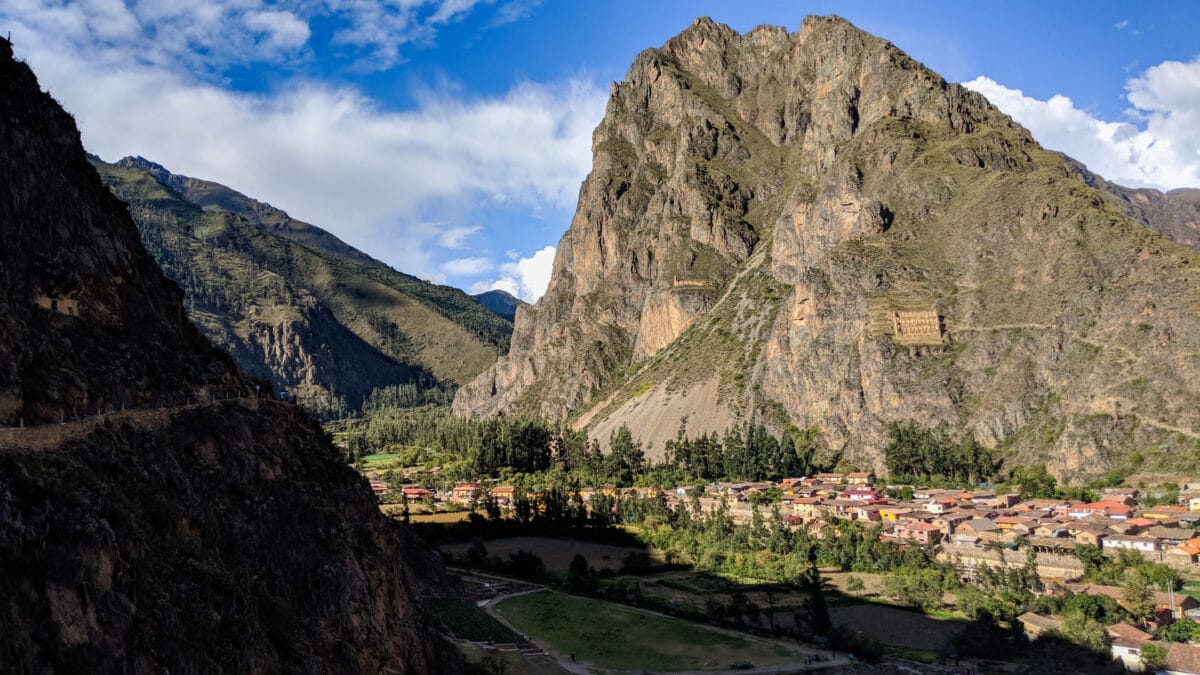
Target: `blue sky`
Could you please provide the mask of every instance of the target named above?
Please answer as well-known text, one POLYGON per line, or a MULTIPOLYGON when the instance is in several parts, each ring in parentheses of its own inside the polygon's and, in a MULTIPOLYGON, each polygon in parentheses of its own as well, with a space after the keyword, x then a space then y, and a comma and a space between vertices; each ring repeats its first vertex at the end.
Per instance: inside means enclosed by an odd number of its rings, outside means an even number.
POLYGON ((634 55, 682 31, 698 15, 708 15, 743 32, 765 22, 795 29, 804 15, 836 13, 897 45, 947 78, 982 92, 1052 148, 1066 151, 1117 182, 1166 188, 1200 184, 1200 14, 1191 2, 722 2, 530 0, 88 0, 6 0, 0 4, 0 31, 11 32, 18 55, 32 63, 44 85, 78 118, 87 148, 109 160, 141 154, 178 173, 216 180, 321 226, 401 270, 478 292, 494 285, 534 300, 546 286, 556 243, 573 215, 577 190, 590 165, 590 134, 603 112, 609 81, 620 80, 634 55))

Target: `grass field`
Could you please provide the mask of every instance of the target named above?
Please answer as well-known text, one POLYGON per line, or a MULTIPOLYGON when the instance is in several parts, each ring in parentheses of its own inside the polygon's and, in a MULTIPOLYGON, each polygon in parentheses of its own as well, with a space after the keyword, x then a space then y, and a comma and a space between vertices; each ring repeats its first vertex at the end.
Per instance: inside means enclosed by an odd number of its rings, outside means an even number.
POLYGON ((434 617, 444 625, 458 638, 480 642, 490 640, 499 643, 516 642, 519 638, 514 633, 483 610, 466 600, 455 598, 439 598, 426 601, 434 617))
POLYGON ((808 652, 784 643, 714 631, 698 624, 651 614, 596 600, 547 591, 514 597, 500 602, 496 607, 502 616, 519 630, 563 653, 576 653, 579 659, 601 668, 660 671, 669 671, 726 668, 731 662, 746 661, 758 665, 767 665, 802 662, 808 652))
POLYGON ((399 454, 393 453, 381 453, 362 456, 359 460, 363 465, 365 469, 369 469, 376 468, 380 465, 396 460, 399 454))
POLYGON ((1183 585, 1182 593, 1188 595, 1197 600, 1200 600, 1200 581, 1185 581, 1183 585))

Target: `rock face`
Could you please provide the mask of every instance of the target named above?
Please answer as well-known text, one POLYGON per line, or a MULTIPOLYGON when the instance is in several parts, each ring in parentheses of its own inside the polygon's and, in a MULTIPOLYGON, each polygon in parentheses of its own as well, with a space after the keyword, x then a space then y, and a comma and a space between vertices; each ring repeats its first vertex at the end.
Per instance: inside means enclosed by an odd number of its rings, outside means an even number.
POLYGON ((1180 448, 1200 467, 1197 356, 1200 352, 1200 264, 1195 253, 1150 231, 1111 207, 1059 155, 1043 150, 1027 132, 977 94, 945 81, 892 46, 835 17, 808 17, 797 32, 763 26, 743 35, 703 18, 662 47, 639 54, 624 81, 614 85, 605 118, 593 135, 594 162, 570 228, 560 243, 548 291, 538 303, 518 312, 510 353, 459 393, 453 408, 460 414, 486 415, 515 411, 567 419, 601 437, 624 421, 658 452, 684 419, 695 433, 754 417, 781 429, 788 425, 818 427, 832 455, 881 471, 885 424, 909 419, 971 433, 1016 461, 1044 461, 1063 478, 1079 478, 1124 465, 1131 452, 1177 462, 1180 448))
POLYGON ((493 363, 508 341, 512 324, 491 312, 460 290, 432 284, 391 269, 319 228, 291 218, 287 213, 216 183, 178 175, 144 158, 132 157, 110 164, 91 158, 106 185, 127 204, 148 249, 169 277, 183 288, 190 317, 209 339, 230 352, 241 369, 295 395, 310 410, 329 414, 344 406, 355 407, 376 388, 404 384, 424 388, 441 383, 464 383, 493 363))
POLYGON ((444 583, 438 563, 405 529, 383 518, 363 480, 349 469, 316 423, 299 408, 245 396, 253 388, 224 354, 211 346, 186 319, 179 289, 165 279, 143 248, 126 208, 109 193, 85 157, 73 120, 41 90, 29 68, 14 60, 10 43, 0 40, 0 333, 0 625, 0 664, 12 672, 454 672, 458 660, 429 629, 418 600, 419 589, 444 583), (78 421, 96 407, 126 410, 78 421))

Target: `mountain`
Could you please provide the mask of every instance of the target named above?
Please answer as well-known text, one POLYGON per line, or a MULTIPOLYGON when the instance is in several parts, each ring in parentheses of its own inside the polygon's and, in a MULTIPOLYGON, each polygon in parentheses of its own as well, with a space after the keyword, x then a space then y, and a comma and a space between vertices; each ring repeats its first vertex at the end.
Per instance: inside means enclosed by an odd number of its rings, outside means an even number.
POLYGON ((1081 480, 1109 470, 1200 470, 1200 261, 1196 253, 1134 222, 1072 168, 981 96, 941 78, 892 45, 834 17, 808 17, 796 33, 768 25, 743 34, 703 18, 663 46, 639 53, 623 82, 613 84, 604 119, 593 135, 593 167, 581 190, 577 213, 558 247, 549 289, 537 303, 518 314, 509 354, 457 393, 453 408, 461 416, 525 412, 568 421, 603 441, 623 423, 657 456, 683 422, 693 436, 754 418, 781 432, 791 426, 818 430, 829 459, 883 471, 888 423, 910 421, 972 435, 1013 463, 1043 462, 1062 479, 1081 480))
POLYGON ((1102 191, 1111 204, 1133 219, 1173 240, 1200 252, 1200 188, 1182 188, 1164 192, 1151 188, 1129 188, 1113 183, 1094 173, 1077 160, 1064 156, 1065 160, 1085 183, 1102 191))
POLYGON ((471 296, 501 317, 510 321, 514 321, 518 307, 528 304, 503 290, 495 289, 471 296))
POLYGON ((507 346, 511 325, 458 289, 432 284, 398 272, 349 246, 324 230, 290 217, 287 213, 216 183, 178 175, 144 158, 130 157, 111 165, 93 157, 92 162, 111 191, 128 204, 148 249, 169 277, 183 287, 190 317, 210 340, 228 350, 242 369, 296 395, 311 410, 329 412, 345 403, 354 407, 376 388, 403 383, 423 388, 462 384, 490 365, 507 346))
POLYGON ((318 424, 298 407, 253 397, 253 384, 186 319, 182 295, 148 256, 126 207, 109 192, 86 158, 73 120, 40 88, 30 68, 14 59, 10 42, 0 39, 0 293, 0 615, 0 669, 13 672, 455 672, 456 653, 431 631, 418 596, 446 583, 436 558, 404 528, 383 518, 365 481, 347 467, 318 424))

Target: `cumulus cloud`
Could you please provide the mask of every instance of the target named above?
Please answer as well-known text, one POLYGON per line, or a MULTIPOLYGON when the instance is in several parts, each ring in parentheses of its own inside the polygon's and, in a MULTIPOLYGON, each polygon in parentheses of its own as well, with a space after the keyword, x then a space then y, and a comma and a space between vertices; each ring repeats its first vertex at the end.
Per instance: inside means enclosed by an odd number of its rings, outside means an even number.
POLYGON ((1070 98, 1058 94, 1045 101, 1024 95, 1022 91, 1004 86, 986 77, 979 77, 963 85, 984 95, 1002 110, 1030 130, 1040 143, 1049 148, 1061 151, 1083 162, 1092 170, 1115 182, 1131 186, 1149 186, 1165 189, 1200 186, 1200 57, 1189 62, 1168 61, 1152 67, 1126 83, 1126 98, 1131 105, 1125 114, 1126 120, 1108 121, 1077 107, 1070 98))
MULTIPOLYGON (((193 1, 163 0, 126 5, 100 1, 63 6, 38 0, 10 0, 0 6, 0 24, 10 28, 18 54, 33 66, 43 84, 77 119, 87 149, 111 161, 126 155, 145 155, 177 173, 214 180, 288 210, 294 217, 317 224, 407 272, 442 282, 445 272, 428 247, 459 248, 480 228, 459 224, 472 209, 498 204, 532 209, 568 209, 590 164, 590 135, 603 113, 605 92, 592 81, 576 80, 548 84, 524 83, 499 96, 464 100, 454 91, 425 91, 414 110, 386 110, 359 89, 294 78, 268 93, 233 91, 166 56, 178 50, 190 54, 228 28, 234 43, 244 39, 255 46, 250 56, 268 58, 312 39, 302 13, 287 11, 280 2, 266 9, 256 0, 193 1), (138 37, 155 34, 141 56, 138 37)), ((472 2, 417 3, 447 22, 471 8, 472 2)))
POLYGON ((495 280, 476 283, 470 289, 470 293, 476 294, 495 289, 503 290, 528 302, 535 302, 543 295, 549 284, 556 250, 554 246, 547 246, 526 257, 521 257, 512 262, 501 264, 499 268, 501 276, 495 280))

